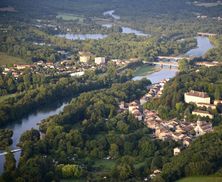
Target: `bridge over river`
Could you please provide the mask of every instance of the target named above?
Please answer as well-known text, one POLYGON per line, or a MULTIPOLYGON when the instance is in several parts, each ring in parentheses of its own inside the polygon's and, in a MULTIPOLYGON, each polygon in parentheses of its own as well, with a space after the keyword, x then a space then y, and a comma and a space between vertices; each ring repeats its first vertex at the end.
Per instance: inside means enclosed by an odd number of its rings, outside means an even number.
POLYGON ((177 61, 183 59, 190 60, 194 58, 195 57, 191 57, 179 56, 158 56, 157 59, 160 60, 172 60, 177 61))
MULTIPOLYGON (((18 148, 19 149, 14 149, 10 151, 13 153, 14 153, 22 151, 22 149, 18 148)), ((7 154, 9 152, 2 152, 1 154, 0 152, 0 156, 3 156, 7 154)))
POLYGON ((165 66, 169 66, 170 68, 173 67, 178 67, 178 63, 176 62, 165 62, 162 61, 158 62, 153 62, 150 64, 157 65, 158 65, 162 67, 165 66))

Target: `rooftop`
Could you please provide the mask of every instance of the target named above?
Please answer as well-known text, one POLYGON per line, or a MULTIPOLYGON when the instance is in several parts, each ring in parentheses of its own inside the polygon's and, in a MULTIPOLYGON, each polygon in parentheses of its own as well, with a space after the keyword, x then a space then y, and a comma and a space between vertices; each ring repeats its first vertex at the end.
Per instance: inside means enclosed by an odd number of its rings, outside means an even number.
POLYGON ((207 93, 205 92, 201 92, 192 90, 189 92, 185 94, 191 96, 206 98, 209 97, 207 93))

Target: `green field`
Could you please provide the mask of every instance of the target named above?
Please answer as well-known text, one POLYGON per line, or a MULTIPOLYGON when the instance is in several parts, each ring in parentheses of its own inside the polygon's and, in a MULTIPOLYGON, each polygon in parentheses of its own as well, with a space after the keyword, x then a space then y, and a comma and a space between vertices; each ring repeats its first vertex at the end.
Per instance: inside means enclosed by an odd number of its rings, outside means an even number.
POLYGON ((77 20, 81 22, 83 22, 84 17, 83 19, 83 17, 72 14, 60 13, 55 17, 59 19, 59 18, 63 18, 61 19, 68 21, 73 20, 73 21, 77 20))
POLYGON ((98 169, 104 172, 112 170, 112 169, 115 165, 115 161, 113 160, 96 160, 94 166, 92 167, 96 168, 100 168, 98 169))
POLYGON ((15 64, 22 64, 26 63, 26 61, 21 59, 21 58, 10 56, 5 53, 0 52, 0 65, 15 64))
POLYGON ((0 102, 2 102, 7 99, 11 97, 14 97, 19 95, 19 93, 14 93, 16 94, 11 94, 3 96, 0 96, 0 102))
POLYGON ((134 71, 134 74, 132 75, 137 76, 143 76, 147 75, 147 74, 152 72, 156 70, 156 67, 148 65, 144 65, 139 67, 134 71))
POLYGON ((177 182, 221 182, 222 181, 222 177, 212 177, 205 176, 201 177, 188 177, 180 180, 177 182))

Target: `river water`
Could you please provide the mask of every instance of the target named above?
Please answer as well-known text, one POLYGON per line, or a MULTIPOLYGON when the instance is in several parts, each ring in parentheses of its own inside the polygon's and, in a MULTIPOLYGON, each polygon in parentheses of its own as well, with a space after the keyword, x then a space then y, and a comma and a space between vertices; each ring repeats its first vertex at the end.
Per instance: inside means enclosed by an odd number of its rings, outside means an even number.
MULTIPOLYGON (((135 80, 139 80, 143 78, 147 78, 148 79, 153 83, 157 83, 164 79, 169 79, 175 77, 178 70, 176 69, 171 69, 168 67, 163 67, 165 68, 160 70, 160 71, 145 75, 146 76, 136 76, 132 79, 135 80)), ((207 37, 198 36, 197 38, 196 36, 197 42, 197 47, 193 49, 192 49, 186 53, 185 54, 186 56, 190 56, 199 57, 204 55, 209 49, 213 48, 213 45, 212 45, 207 37)))
MULTIPOLYGON (((21 136, 24 132, 31 129, 32 128, 37 129, 39 128, 37 124, 41 122, 40 121, 49 117, 60 113, 67 104, 65 103, 61 104, 63 105, 60 104, 60 106, 57 105, 53 107, 46 109, 43 110, 45 111, 39 111, 33 114, 31 114, 27 117, 26 117, 21 120, 17 122, 15 122, 4 127, 14 130, 13 131, 13 138, 12 136, 13 144, 11 145, 11 149, 15 149, 19 147, 15 146, 18 144, 21 136)), ((0 174, 3 172, 4 156, 0 156, 0 174)), ((18 161, 18 160, 20 156, 20 152, 14 153, 16 161, 18 161)), ((2 152, 1 150, 0 153, 2 152)))
MULTIPOLYGON (((122 29, 122 33, 127 34, 134 34, 138 36, 149 36, 149 35, 144 33, 141 31, 128 27, 123 26, 121 27, 122 29)), ((110 10, 103 13, 104 17, 105 16, 109 15, 107 16, 111 16, 114 20, 119 20, 120 18, 120 16, 114 14, 115 12, 115 10, 110 10)), ((110 28, 114 25, 112 24, 103 24, 102 26, 108 28, 110 28)))
MULTIPOLYGON (((18 148, 16 146, 19 141, 21 135, 26 131, 31 129, 32 128, 38 129, 38 125, 37 125, 40 121, 49 117, 53 115, 59 114, 63 109, 65 107, 66 103, 63 104, 59 106, 55 106, 51 108, 45 109, 43 111, 39 111, 34 114, 30 114, 30 115, 17 122, 12 123, 5 127, 5 128, 9 128, 13 130, 13 138, 12 136, 13 142, 11 148, 14 149, 18 148)), ((172 69, 168 69, 166 68, 154 73, 146 75, 147 76, 137 76, 132 79, 135 80, 139 80, 143 78, 147 78, 151 80, 152 83, 157 83, 164 79, 172 78, 176 75, 177 71, 178 70, 172 69)), ((186 55, 193 56, 203 56, 206 52, 208 50, 213 47, 208 38, 204 37, 197 37, 197 41, 198 47, 191 50, 186 53, 186 55)), ((4 158, 3 156, 0 156, 0 174, 1 174, 3 170, 4 158)), ((16 153, 15 152, 15 157, 17 162, 20 156, 20 152, 16 153)))
MULTIPOLYGON (((69 33, 65 34, 59 34, 55 36, 65 38, 69 40, 90 40, 88 39, 96 40, 103 39, 107 37, 109 35, 103 34, 76 34, 69 33)), ((143 36, 145 37, 150 35, 144 33, 141 31, 128 27, 122 26, 122 33, 125 34, 134 34, 138 36, 143 36)), ((110 10, 103 13, 104 16, 109 16, 113 18, 115 20, 119 20, 120 18, 120 16, 114 14, 115 12, 115 10, 110 10)), ((114 25, 112 24, 102 24, 103 27, 110 28, 114 25)))

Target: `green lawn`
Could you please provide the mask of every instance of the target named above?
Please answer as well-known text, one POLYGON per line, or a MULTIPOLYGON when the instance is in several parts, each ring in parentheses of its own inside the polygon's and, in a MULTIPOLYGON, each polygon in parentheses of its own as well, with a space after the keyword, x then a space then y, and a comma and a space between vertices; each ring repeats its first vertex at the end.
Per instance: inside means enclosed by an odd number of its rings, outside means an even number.
POLYGON ((104 172, 112 170, 112 169, 115 165, 115 161, 113 160, 96 160, 94 165, 93 166, 93 167, 98 168, 102 171, 104 172))
POLYGON ((201 177, 188 177, 180 180, 177 182, 221 182, 222 181, 222 177, 214 177, 205 176, 201 177))
POLYGON ((155 66, 145 65, 138 67, 134 72, 134 76, 144 76, 151 72, 152 72, 157 68, 155 66))
POLYGON ((72 14, 60 13, 55 17, 58 18, 62 18, 62 19, 67 21, 74 20, 80 20, 78 21, 83 22, 84 17, 83 19, 83 17, 72 14))
POLYGON ((13 64, 23 64, 28 63, 26 61, 21 59, 21 58, 10 56, 5 53, 0 52, 0 65, 13 64))
POLYGON ((3 96, 0 96, 0 102, 2 102, 6 99, 11 98, 9 97, 14 97, 18 95, 18 93, 14 93, 16 94, 11 94, 3 96))

